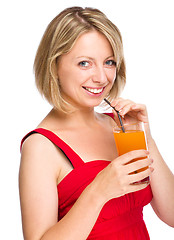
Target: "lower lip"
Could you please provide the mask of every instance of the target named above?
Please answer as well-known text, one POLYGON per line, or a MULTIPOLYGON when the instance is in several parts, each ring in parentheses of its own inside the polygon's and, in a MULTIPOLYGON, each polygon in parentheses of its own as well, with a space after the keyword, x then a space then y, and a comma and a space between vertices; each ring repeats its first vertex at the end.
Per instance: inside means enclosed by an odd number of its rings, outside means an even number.
POLYGON ((105 87, 104 87, 100 93, 94 93, 90 92, 84 88, 83 88, 86 92, 88 95, 92 96, 96 96, 97 97, 102 95, 104 91, 105 87))

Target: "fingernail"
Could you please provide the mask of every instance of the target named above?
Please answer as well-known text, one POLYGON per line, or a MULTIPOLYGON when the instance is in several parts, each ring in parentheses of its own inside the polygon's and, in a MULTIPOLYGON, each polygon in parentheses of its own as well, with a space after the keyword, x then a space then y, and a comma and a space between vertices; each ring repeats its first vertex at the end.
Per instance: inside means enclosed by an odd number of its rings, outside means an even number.
POLYGON ((155 161, 153 159, 150 159, 151 163, 151 164, 155 161))
POLYGON ((152 173, 154 170, 154 168, 153 167, 149 167, 152 173))
POLYGON ((120 113, 121 109, 121 106, 117 105, 115 105, 115 107, 120 113))
POLYGON ((123 117, 125 114, 125 112, 122 108, 120 111, 119 109, 119 114, 123 117))

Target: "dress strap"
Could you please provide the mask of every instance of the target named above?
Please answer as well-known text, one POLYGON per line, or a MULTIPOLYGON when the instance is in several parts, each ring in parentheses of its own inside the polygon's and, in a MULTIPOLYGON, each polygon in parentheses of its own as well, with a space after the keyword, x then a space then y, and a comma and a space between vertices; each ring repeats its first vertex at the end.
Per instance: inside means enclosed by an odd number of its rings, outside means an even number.
POLYGON ((103 113, 106 115, 110 116, 112 119, 113 117, 113 119, 115 122, 114 115, 111 111, 111 113, 103 113))
POLYGON ((60 148, 60 149, 66 156, 73 166, 75 168, 80 166, 84 164, 84 162, 77 153, 75 153, 73 149, 61 139, 55 134, 52 132, 46 129, 42 128, 38 128, 30 132, 23 138, 21 142, 21 146, 20 149, 21 149, 24 142, 29 136, 35 133, 38 133, 46 137, 47 138, 57 146, 60 148))

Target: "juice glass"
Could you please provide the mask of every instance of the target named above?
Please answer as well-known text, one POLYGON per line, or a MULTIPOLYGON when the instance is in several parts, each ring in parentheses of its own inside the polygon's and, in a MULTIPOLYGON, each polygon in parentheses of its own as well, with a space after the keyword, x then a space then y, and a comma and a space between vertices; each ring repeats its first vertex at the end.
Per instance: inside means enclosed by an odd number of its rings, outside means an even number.
MULTIPOLYGON (((114 127, 113 132, 116 145, 118 153, 119 156, 124 154, 130 151, 135 150, 143 149, 147 150, 146 137, 145 139, 144 127, 142 122, 137 122, 139 123, 128 124, 124 124, 124 126, 125 132, 122 131, 121 127, 118 126, 114 127)), ((143 171, 147 169, 149 167, 146 167, 139 169, 129 174, 135 174, 143 171)), ((143 182, 149 182, 149 177, 148 177, 138 182, 134 183, 137 184, 143 182)), ((146 159, 144 158, 136 158, 129 162, 129 163, 142 159, 146 159)))

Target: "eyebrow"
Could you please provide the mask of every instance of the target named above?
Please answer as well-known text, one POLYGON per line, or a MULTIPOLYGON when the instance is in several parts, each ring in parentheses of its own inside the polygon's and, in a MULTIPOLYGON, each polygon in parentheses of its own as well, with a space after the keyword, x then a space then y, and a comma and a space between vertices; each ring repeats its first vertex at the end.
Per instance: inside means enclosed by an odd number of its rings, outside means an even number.
POLYGON ((87 56, 80 56, 75 59, 83 58, 87 58, 93 60, 94 60, 94 58, 87 56))
MULTIPOLYGON (((75 59, 83 58, 87 58, 91 60, 96 60, 94 58, 87 56, 80 56, 75 59)), ((112 58, 110 57, 115 58, 114 55, 110 55, 112 56, 109 56, 105 59, 112 58)))

